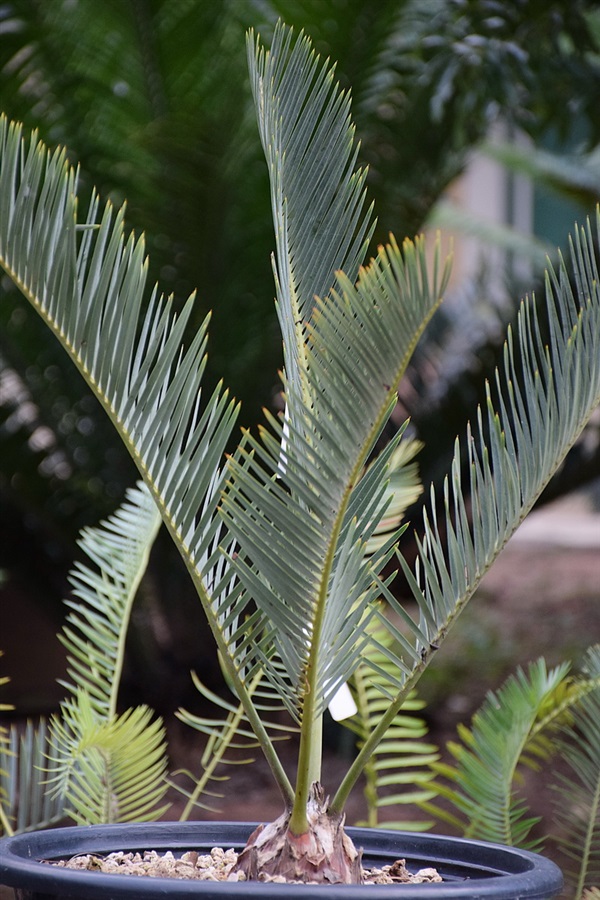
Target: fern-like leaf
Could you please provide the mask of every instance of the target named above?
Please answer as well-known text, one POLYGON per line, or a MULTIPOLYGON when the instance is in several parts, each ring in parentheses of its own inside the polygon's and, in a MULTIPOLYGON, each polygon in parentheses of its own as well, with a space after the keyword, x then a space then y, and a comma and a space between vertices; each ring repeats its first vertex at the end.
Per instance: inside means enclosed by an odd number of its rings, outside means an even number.
MULTIPOLYGON (((413 693, 407 699, 365 768, 365 782, 364 795, 367 805, 367 820, 356 824, 416 831, 428 830, 433 822, 411 818, 400 820, 381 820, 379 811, 385 807, 413 805, 415 807, 432 799, 437 792, 432 787, 433 776, 432 766, 439 758, 436 746, 425 741, 427 726, 417 714, 425 704, 413 693)), ((357 735, 358 747, 362 746, 385 710, 394 691, 394 662, 372 643, 366 649, 368 664, 362 663, 354 673, 350 683, 358 712, 341 723, 357 735)), ((390 640, 389 635, 380 626, 374 635, 382 649, 390 640)))
MULTIPOLYGON (((599 687, 598 677, 577 679, 570 676, 568 663, 548 671, 543 660, 531 664, 526 672, 521 669, 511 676, 497 692, 491 693, 474 717, 470 728, 459 726, 460 742, 449 742, 448 748, 456 761, 456 765, 437 764, 433 766, 446 780, 436 785, 441 796, 445 797, 458 814, 455 824, 461 821, 465 836, 533 849, 541 842, 530 840, 530 831, 540 818, 530 815, 529 807, 519 788, 520 770, 523 765, 536 769, 547 764, 556 751, 558 731, 570 722, 583 697, 599 687)), ((426 804, 425 808, 436 811, 434 806, 426 804)), ((448 818, 447 813, 441 813, 441 818, 448 818)))
POLYGON ((60 793, 52 794, 47 790, 47 778, 54 773, 48 762, 48 727, 45 718, 37 723, 28 722, 24 730, 14 726, 6 730, 6 739, 0 743, 0 831, 9 834, 51 826, 64 818, 64 798, 60 793))
POLYGON ((68 652, 68 672, 72 682, 66 685, 73 695, 61 704, 60 714, 52 718, 49 782, 53 785, 52 795, 63 797, 69 814, 81 823, 96 824, 105 822, 142 820, 158 816, 163 808, 157 806, 167 790, 166 773, 167 762, 164 726, 145 706, 117 715, 117 702, 125 643, 133 603, 148 562, 149 554, 161 521, 155 502, 146 486, 142 482, 128 493, 126 500, 114 515, 97 527, 84 529, 79 543, 92 565, 79 563, 70 575, 75 598, 66 602, 71 609, 61 635, 68 652))
MULTIPOLYGON (((558 839, 563 852, 573 860, 575 868, 565 873, 573 889, 573 897, 577 900, 585 895, 585 891, 600 883, 600 686, 580 700, 574 712, 574 720, 567 736, 568 740, 561 741, 559 749, 570 770, 568 775, 559 774, 556 786, 555 809, 555 819, 558 826, 558 839)), ((600 673, 600 647, 596 647, 595 655, 589 654, 588 661, 593 665, 587 667, 588 673, 597 680, 600 673)))
POLYGON ((62 704, 60 717, 53 718, 49 758, 54 770, 48 780, 55 794, 63 794, 69 813, 79 825, 154 820, 164 813, 168 805, 157 806, 165 795, 167 762, 165 728, 149 708, 141 706, 109 719, 100 718, 86 693, 80 690, 75 697, 62 704))
POLYGON ((99 527, 83 529, 79 545, 95 568, 79 562, 70 575, 74 598, 65 602, 71 610, 59 636, 68 653, 68 672, 73 682, 65 686, 75 692, 84 688, 97 712, 109 720, 115 713, 126 639, 133 602, 147 565, 150 551, 161 522, 160 514, 147 488, 141 483, 134 489, 130 489, 125 502, 118 511, 99 527))

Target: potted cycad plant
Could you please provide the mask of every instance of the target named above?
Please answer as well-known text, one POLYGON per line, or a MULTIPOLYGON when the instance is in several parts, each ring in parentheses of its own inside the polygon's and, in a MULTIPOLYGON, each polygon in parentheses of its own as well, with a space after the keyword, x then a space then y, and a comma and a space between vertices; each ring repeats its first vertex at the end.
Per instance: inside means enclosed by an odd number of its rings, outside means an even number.
POLYGON ((416 564, 408 565, 398 549, 402 528, 389 500, 402 431, 377 455, 374 451, 395 405, 397 387, 418 340, 442 299, 450 268, 436 253, 429 267, 422 238, 399 246, 393 239, 364 265, 373 219, 365 197, 365 172, 357 169, 349 97, 336 87, 333 72, 313 54, 308 40, 279 25, 268 52, 251 33, 248 40, 250 70, 260 134, 269 167, 276 247, 274 262, 278 316, 283 339, 285 408, 281 416, 270 415, 258 436, 245 431, 235 453, 223 458, 235 426, 237 407, 220 384, 206 401, 200 393, 209 321, 185 345, 185 331, 194 297, 179 312, 155 291, 146 302, 144 239, 124 236, 123 214, 93 198, 85 215, 77 207, 77 177, 61 151, 51 154, 35 140, 26 145, 17 126, 2 121, 0 136, 0 262, 57 337, 119 431, 189 571, 216 643, 224 673, 266 758, 282 796, 282 816, 258 827, 168 823, 40 832, 5 841, 0 856, 0 880, 46 896, 149 896, 155 893, 210 896, 306 893, 306 885, 256 884, 260 878, 317 882, 315 896, 365 897, 386 889, 391 896, 551 897, 560 889, 561 875, 553 864, 529 853, 432 836, 409 836, 344 828, 344 806, 351 789, 449 629, 490 566, 561 463, 600 399, 600 296, 590 228, 574 235, 575 297, 563 267, 547 274, 547 330, 543 339, 532 302, 522 303, 516 332, 508 336, 503 367, 473 428, 459 441, 441 499, 432 491, 423 517, 416 564), (149 881, 48 867, 37 861, 88 850, 194 848, 216 844, 236 845, 244 883, 219 884, 149 881), (384 711, 338 786, 321 786, 322 715, 362 662, 377 659, 372 647, 395 664, 384 711), (395 887, 362 886, 360 847, 368 857, 437 866, 446 883, 395 887), (299 732, 297 771, 289 778, 268 725, 274 704, 290 715, 299 732), (395 570, 401 570, 412 591, 411 604, 400 604, 391 587, 395 570), (265 701, 252 688, 260 676, 269 695, 265 701))

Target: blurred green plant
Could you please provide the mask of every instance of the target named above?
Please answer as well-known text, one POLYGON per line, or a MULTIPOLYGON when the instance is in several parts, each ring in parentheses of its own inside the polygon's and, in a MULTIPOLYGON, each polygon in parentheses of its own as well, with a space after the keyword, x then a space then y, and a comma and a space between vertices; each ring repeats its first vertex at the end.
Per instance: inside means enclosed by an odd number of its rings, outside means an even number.
POLYGON ((436 800, 422 802, 423 809, 466 837, 502 843, 540 851, 550 842, 572 860, 573 868, 567 872, 570 897, 580 900, 585 890, 597 884, 600 877, 600 644, 588 649, 579 673, 572 674, 568 661, 548 671, 543 658, 530 664, 526 671, 520 668, 496 691, 491 691, 473 718, 470 727, 458 726, 458 740, 446 744, 451 762, 433 762, 430 770, 438 776, 429 783, 436 800), (545 784, 555 792, 555 822, 551 825, 536 814, 536 802, 527 798, 524 775, 527 769, 546 772, 545 784), (567 762, 571 774, 564 775, 558 762, 567 762), (540 834, 541 822, 547 834, 540 834))

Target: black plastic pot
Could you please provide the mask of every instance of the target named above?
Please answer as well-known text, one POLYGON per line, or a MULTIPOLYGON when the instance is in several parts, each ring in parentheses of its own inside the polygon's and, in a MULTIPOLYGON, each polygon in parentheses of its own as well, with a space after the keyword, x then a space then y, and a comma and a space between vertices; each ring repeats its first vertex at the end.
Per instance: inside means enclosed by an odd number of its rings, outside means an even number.
POLYGON ((490 900, 542 899, 555 897, 563 886, 562 874, 554 863, 536 854, 499 845, 439 836, 380 830, 349 828, 348 832, 357 846, 364 849, 364 864, 381 866, 402 858, 411 871, 434 866, 445 880, 441 884, 368 886, 308 886, 252 882, 216 883, 118 875, 53 867, 41 861, 92 852, 102 855, 118 850, 170 850, 177 854, 191 849, 207 851, 214 846, 241 849, 254 826, 246 823, 166 823, 141 825, 83 826, 32 832, 0 840, 0 883, 15 888, 18 900, 149 900, 167 897, 172 900, 196 897, 206 900, 245 899, 249 898, 323 900, 440 900, 444 898, 483 898, 490 900))

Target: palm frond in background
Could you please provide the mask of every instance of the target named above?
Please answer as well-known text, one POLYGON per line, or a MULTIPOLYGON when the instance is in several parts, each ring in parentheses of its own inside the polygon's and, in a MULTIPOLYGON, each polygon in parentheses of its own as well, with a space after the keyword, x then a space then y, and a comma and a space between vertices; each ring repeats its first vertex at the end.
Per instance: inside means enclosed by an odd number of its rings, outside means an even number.
POLYGON ((155 503, 142 483, 131 490, 121 508, 104 523, 81 534, 81 547, 92 565, 80 564, 72 572, 73 599, 67 602, 71 609, 61 637, 67 649, 70 696, 61 705, 60 712, 52 718, 48 755, 50 767, 46 777, 50 796, 63 798, 66 812, 79 823, 92 824, 157 818, 166 807, 159 805, 166 791, 166 739, 163 723, 145 706, 118 714, 117 707, 125 644, 133 603, 161 522, 155 503))
POLYGON ((67 651, 68 673, 72 681, 64 686, 74 693, 85 689, 92 706, 100 716, 109 719, 115 715, 124 657, 125 642, 131 618, 132 606, 148 562, 149 555, 161 523, 160 515, 152 498, 142 483, 130 490, 126 500, 119 510, 99 527, 84 529, 79 545, 93 566, 77 563, 71 576, 72 598, 65 602, 71 611, 59 636, 67 651))
POLYGON ((23 730, 16 725, 5 730, 6 740, 0 743, 0 834, 10 835, 17 832, 48 827, 65 819, 65 799, 61 792, 51 793, 48 789, 48 779, 54 775, 54 765, 48 761, 49 741, 48 723, 45 718, 36 723, 29 721, 23 730))
MULTIPOLYGON (((365 784, 363 792, 367 807, 367 821, 356 823, 369 826, 422 831, 431 828, 433 821, 409 817, 403 820, 382 818, 381 811, 385 808, 410 806, 414 809, 433 798, 437 791, 431 786, 434 778, 432 767, 439 758, 437 747, 426 741, 427 725, 418 715, 425 705, 416 695, 410 694, 365 768, 365 784)), ((373 644, 366 647, 368 664, 360 664, 353 674, 350 684, 357 709, 355 716, 343 719, 343 725, 356 735, 358 749, 362 746, 378 722, 395 692, 395 663, 373 644)), ((374 634, 379 645, 384 647, 390 644, 390 635, 380 626, 374 634)))
MULTIPOLYGON (((461 742, 449 742, 448 748, 456 764, 435 763, 433 767, 443 778, 434 784, 440 796, 449 801, 449 807, 426 803, 424 808, 457 828, 467 837, 538 849, 543 838, 532 838, 531 831, 541 818, 535 814, 535 805, 527 801, 522 782, 523 767, 549 768, 559 749, 561 732, 570 727, 597 694, 600 687, 598 671, 588 671, 575 677, 569 674, 569 664, 563 664, 549 671, 541 658, 524 670, 518 669, 497 692, 491 692, 473 719, 470 729, 460 725, 458 733, 461 742)), ((598 648, 590 648, 587 659, 593 665, 597 664, 598 648)), ((586 821, 587 828, 593 820, 594 812, 586 821)))
MULTIPOLYGON (((561 741, 559 749, 569 768, 568 774, 559 774, 555 789, 555 818, 558 829, 558 844, 571 863, 566 874, 575 900, 587 896, 586 890, 591 890, 600 883, 600 686, 592 692, 584 696, 576 707, 566 740, 561 741)), ((600 677, 600 650, 596 647, 596 653, 590 652, 584 667, 584 674, 597 682, 600 677)))
POLYGON ((167 810, 168 804, 162 803, 167 789, 167 751, 164 725, 148 707, 141 706, 110 717, 99 717, 87 694, 82 690, 61 704, 60 715, 54 716, 48 754, 51 768, 47 777, 48 793, 64 798, 66 812, 79 824, 101 824, 119 822, 156 820, 167 810))

